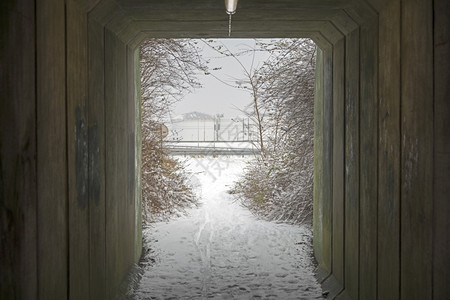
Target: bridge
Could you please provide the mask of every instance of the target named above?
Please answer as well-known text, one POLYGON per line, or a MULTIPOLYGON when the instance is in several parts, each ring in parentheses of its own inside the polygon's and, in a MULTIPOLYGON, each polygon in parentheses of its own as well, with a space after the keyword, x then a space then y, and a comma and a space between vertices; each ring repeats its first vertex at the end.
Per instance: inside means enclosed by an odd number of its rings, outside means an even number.
MULTIPOLYGON (((0 299, 113 299, 130 268, 139 258, 142 250, 140 208, 140 107, 137 46, 147 37, 227 38, 227 16, 221 1, 193 0, 147 0, 5 0, 1 2, 0 65, 1 102, 0 107, 0 234, 0 299)), ((448 299, 450 271, 449 239, 450 233, 450 158, 449 104, 450 34, 449 0, 296 0, 274 1, 241 0, 233 20, 233 38, 309 37, 319 46, 316 77, 315 111, 314 254, 318 263, 317 276, 330 299, 448 299)))
POLYGON ((205 142, 191 141, 175 142, 172 141, 164 143, 164 146, 168 154, 176 156, 180 155, 184 156, 189 155, 203 155, 207 156, 228 155, 237 155, 241 156, 252 155, 256 155, 261 152, 257 149, 252 142, 232 141, 209 141, 205 142))

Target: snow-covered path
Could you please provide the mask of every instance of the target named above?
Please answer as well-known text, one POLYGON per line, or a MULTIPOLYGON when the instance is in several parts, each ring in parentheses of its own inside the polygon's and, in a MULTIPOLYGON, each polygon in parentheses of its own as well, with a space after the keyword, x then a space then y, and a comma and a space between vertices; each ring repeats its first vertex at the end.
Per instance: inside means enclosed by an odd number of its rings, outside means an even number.
POLYGON ((320 299, 322 293, 319 285, 313 275, 313 266, 310 246, 311 232, 303 227, 260 221, 247 210, 234 202, 226 190, 242 171, 248 158, 233 157, 229 158, 222 157, 214 158, 190 159, 190 169, 195 172, 200 184, 202 198, 200 207, 189 211, 188 215, 166 223, 158 223, 152 228, 143 233, 150 242, 151 251, 147 255, 148 264, 145 269, 134 297, 141 299, 320 299))

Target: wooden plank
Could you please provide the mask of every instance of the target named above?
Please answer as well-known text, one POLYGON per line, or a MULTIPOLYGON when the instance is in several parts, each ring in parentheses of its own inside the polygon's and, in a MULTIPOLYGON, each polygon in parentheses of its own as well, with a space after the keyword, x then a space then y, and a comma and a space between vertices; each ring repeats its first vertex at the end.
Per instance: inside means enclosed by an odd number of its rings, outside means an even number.
POLYGON ((379 24, 379 124, 379 149, 378 180, 379 184, 378 199, 378 271, 377 275, 378 285, 378 299, 399 299, 399 274, 400 259, 399 255, 400 227, 399 221, 400 217, 400 133, 399 129, 400 113, 400 1, 394 1, 380 13, 379 24))
POLYGON ((35 50, 35 8, 34 1, 26 0, 17 1, 2 1, 0 12, 0 35, 1 39, 0 52, 0 89, 2 93, 0 104, 0 232, 1 239, 0 256, 0 299, 33 299, 37 297, 37 244, 36 207, 37 203, 36 162, 37 157, 36 148, 36 97, 35 80, 36 73, 35 50))
MULTIPOLYGON (((307 0, 299 2, 297 1, 290 2, 284 1, 270 1, 264 2, 253 0, 249 0, 245 2, 239 2, 238 7, 238 11, 249 11, 258 14, 260 10, 284 10, 287 8, 296 9, 307 8, 311 9, 316 8, 339 8, 348 6, 348 1, 343 0, 329 1, 325 1, 307 0)), ((188 3, 182 0, 173 0, 169 2, 153 1, 136 0, 122 4, 128 9, 138 9, 142 7, 149 9, 157 10, 163 13, 171 10, 172 7, 179 9, 187 10, 210 9, 214 11, 221 10, 221 6, 218 7, 217 3, 203 0, 193 0, 188 3)))
POLYGON ((359 151, 359 63, 359 29, 357 29, 347 35, 345 39, 346 43, 345 60, 345 213, 345 256, 344 260, 345 264, 345 291, 348 296, 353 299, 358 299, 359 295, 359 234, 359 151))
POLYGON ((324 169, 323 179, 324 185, 323 190, 323 233, 322 231, 323 253, 322 255, 324 268, 330 273, 332 269, 332 251, 333 213, 333 132, 333 52, 331 48, 323 52, 324 68, 323 91, 324 95, 323 104, 324 115, 323 120, 324 120, 323 129, 324 134, 323 141, 323 171, 324 169))
POLYGON ((313 241, 314 255, 319 265, 319 269, 323 269, 323 260, 322 256, 323 250, 323 239, 322 235, 323 231, 323 199, 324 183, 323 179, 324 173, 323 163, 324 159, 323 154, 323 142, 324 134, 323 126, 324 122, 323 111, 323 78, 324 66, 322 50, 319 48, 317 49, 315 79, 314 104, 314 168, 313 201, 313 241))
POLYGON ((324 286, 329 292, 328 297, 333 298, 342 291, 344 284, 344 216, 345 211, 344 198, 344 182, 345 172, 344 168, 345 156, 345 135, 344 131, 345 113, 345 108, 344 104, 345 98, 344 83, 345 77, 344 69, 345 63, 345 40, 341 39, 333 45, 333 102, 332 157, 332 248, 332 275, 324 282, 324 286))
POLYGON ((343 39, 334 44, 333 55, 333 247, 333 256, 332 267, 333 273, 339 283, 344 286, 344 222, 345 206, 344 202, 345 152, 345 130, 344 126, 345 118, 345 75, 344 71, 345 59, 345 40, 343 39))
POLYGON ((135 222, 136 218, 135 209, 135 193, 136 173, 141 171, 136 169, 136 141, 135 136, 136 128, 136 123, 135 106, 138 105, 135 100, 135 92, 140 92, 135 90, 135 81, 141 79, 135 77, 135 62, 134 51, 127 45, 127 55, 126 60, 127 66, 127 113, 128 153, 127 157, 128 173, 127 199, 128 221, 128 225, 127 245, 129 246, 127 251, 128 263, 130 265, 135 263, 135 251, 136 243, 135 239, 136 233, 136 226, 135 222))
MULTIPOLYGON (((302 34, 306 32, 310 32, 314 33, 319 31, 325 35, 333 43, 341 38, 341 34, 329 21, 313 21, 303 20, 289 21, 280 20, 277 22, 253 22, 244 20, 236 21, 233 21, 233 38, 271 38, 290 37, 297 38, 302 34)), ((151 37, 178 38, 186 37, 191 38, 197 38, 211 37, 216 38, 227 37, 228 33, 227 23, 212 21, 185 22, 136 21, 129 24, 127 27, 120 31, 120 36, 123 41, 131 41, 137 36, 139 32, 148 32, 151 37)))
POLYGON ((106 299, 106 277, 105 212, 105 155, 106 151, 105 144, 105 111, 104 104, 105 100, 104 89, 104 78, 105 74, 104 55, 104 31, 102 26, 94 20, 88 19, 89 59, 89 87, 88 110, 88 132, 89 154, 89 215, 90 237, 90 299, 106 299))
POLYGON ((127 197, 127 151, 128 147, 127 124, 127 99, 126 90, 127 86, 126 69, 126 46, 110 31, 106 29, 105 34, 105 128, 106 135, 105 139, 106 153, 105 167, 106 171, 105 185, 106 197, 106 261, 108 297, 114 297, 118 291, 118 288, 128 269, 127 248, 123 246, 126 241, 127 229, 126 201, 127 197))
POLYGON ((432 299, 432 219, 433 197, 433 57, 432 31, 433 23, 432 1, 416 1, 401 1, 401 138, 402 143, 401 156, 401 256, 401 274, 400 291, 402 299, 432 299))
POLYGON ((360 95, 361 99, 360 104, 360 224, 359 228, 360 232, 360 248, 359 273, 360 299, 376 299, 377 285, 376 271, 377 267, 377 226, 378 162, 378 99, 377 90, 378 39, 378 22, 377 20, 363 24, 360 28, 360 95))
POLYGON ((37 172, 38 221, 38 299, 66 299, 68 288, 67 280, 68 266, 67 205, 67 181, 66 128, 66 106, 65 31, 65 3, 57 0, 44 0, 36 2, 37 50, 37 172))
POLYGON ((133 232, 129 229, 133 227, 133 223, 129 218, 130 203, 128 198, 129 194, 128 187, 129 172, 128 161, 129 138, 128 129, 128 97, 127 93, 128 87, 127 58, 127 52, 126 45, 119 40, 117 40, 115 63, 117 64, 116 85, 116 103, 115 110, 117 128, 114 128, 117 140, 116 151, 117 156, 115 157, 117 169, 114 180, 116 181, 117 194, 118 224, 118 235, 116 240, 117 244, 118 256, 115 260, 118 260, 117 279, 117 288, 125 278, 130 266, 130 255, 134 253, 130 248, 132 241, 128 239, 134 236, 133 232))
POLYGON ((117 275, 119 262, 118 259, 118 232, 119 220, 118 211, 119 191, 118 187, 120 184, 117 179, 119 170, 117 162, 118 152, 117 154, 118 141, 117 128, 119 125, 117 115, 117 87, 118 81, 116 78, 118 70, 116 61, 117 55, 117 39, 111 31, 105 30, 105 210, 106 254, 106 268, 107 298, 111 298, 115 297, 116 291, 115 287, 118 282, 117 275))
POLYGON ((88 180, 88 136, 87 111, 87 16, 74 0, 67 0, 66 7, 67 73, 67 119, 68 159, 69 227, 69 282, 70 290, 69 299, 89 299, 89 215, 88 180))
POLYGON ((447 14, 450 10, 450 2, 445 0, 435 0, 434 5, 434 75, 435 80, 434 93, 435 97, 434 104, 434 177, 434 187, 433 192, 434 198, 433 219, 434 223, 433 234, 433 295, 434 299, 450 299, 450 286, 447 282, 450 277, 450 257, 448 254, 450 247, 450 205, 448 200, 450 193, 450 186, 449 182, 450 174, 450 100, 450 87, 449 83, 450 65, 450 19, 447 14))
MULTIPOLYGON (((144 20, 169 21, 212 21, 223 22, 224 18, 222 10, 198 9, 185 9, 173 6, 168 10, 162 11, 147 7, 141 7, 137 9, 128 10, 135 20, 139 21, 144 20)), ((301 19, 306 20, 328 20, 334 16, 344 14, 342 10, 333 8, 329 9, 324 8, 322 9, 311 9, 307 10, 303 9, 296 10, 292 9, 274 10, 265 10, 259 9, 248 14, 244 17, 248 21, 252 21, 257 22, 262 20, 267 21, 292 20, 297 20, 301 19)))
POLYGON ((136 171, 135 194, 135 239, 134 243, 136 247, 135 250, 135 261, 138 261, 141 257, 143 248, 142 233, 142 189, 141 176, 142 154, 142 148, 141 111, 142 107, 141 94, 140 67, 139 63, 140 61, 140 57, 139 50, 135 48, 133 56, 134 76, 135 80, 134 81, 135 113, 135 122, 136 144, 136 171))

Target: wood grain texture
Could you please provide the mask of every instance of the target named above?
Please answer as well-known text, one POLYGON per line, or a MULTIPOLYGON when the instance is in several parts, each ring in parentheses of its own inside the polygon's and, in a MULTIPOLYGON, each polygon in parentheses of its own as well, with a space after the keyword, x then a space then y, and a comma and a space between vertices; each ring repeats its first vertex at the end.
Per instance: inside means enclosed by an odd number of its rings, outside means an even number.
POLYGON ((88 77, 87 50, 88 46, 87 35, 87 16, 74 0, 68 0, 66 4, 67 82, 67 124, 68 170, 69 220, 69 299, 89 299, 89 265, 90 261, 89 250, 90 245, 89 232, 89 197, 88 174, 88 122, 87 117, 88 77))
POLYGON ((37 44, 37 173, 37 192, 38 202, 37 207, 38 249, 38 299, 66 299, 68 289, 68 235, 67 157, 66 114, 66 101, 65 8, 63 2, 54 0, 43 0, 37 2, 36 8, 37 44))
POLYGON ((0 256, 0 299, 32 299, 37 297, 37 221, 36 217, 37 201, 37 176, 36 107, 36 69, 35 2, 28 0, 19 0, 15 1, 2 1, 0 9, 0 88, 2 92, 0 98, 0 232, 1 239, 0 256))
POLYGON ((400 277, 400 258, 399 254, 400 248, 400 1, 394 1, 380 13, 379 29, 379 120, 379 148, 378 179, 379 183, 378 198, 378 269, 377 274, 379 299, 399 299, 400 277))
POLYGON ((89 138, 89 204, 90 248, 90 299, 107 299, 106 278, 106 239, 105 234, 106 230, 105 199, 105 158, 106 154, 105 137, 105 83, 104 79, 105 75, 104 54, 104 30, 102 26, 94 20, 88 19, 88 31, 89 47, 88 51, 89 63, 88 131, 89 138))
POLYGON ((346 35, 345 68, 345 205, 345 246, 344 259, 345 265, 344 270, 345 292, 353 299, 358 299, 359 295, 359 209, 360 205, 359 200, 359 169, 360 157, 359 136, 360 132, 359 115, 360 111, 359 84, 360 67, 359 62, 359 28, 346 35))
POLYGON ((433 192, 434 197, 433 216, 433 297, 436 299, 446 299, 450 298, 450 286, 447 279, 450 278, 450 257, 447 252, 450 247, 450 204, 448 200, 450 193, 450 186, 449 182, 450 174, 450 100, 450 87, 449 83, 450 65, 450 20, 448 13, 450 10, 450 1, 438 0, 434 2, 434 77, 435 81, 434 88, 434 93, 435 97, 434 102, 434 159, 433 192))
POLYGON ((400 273, 400 295, 402 299, 432 299, 432 235, 433 181, 433 86, 432 1, 412 1, 402 1, 401 10, 401 142, 401 225, 400 233, 401 241, 400 252, 401 256, 400 273))
POLYGON ((376 299, 377 291, 377 233, 378 177, 378 96, 377 92, 378 84, 378 21, 376 19, 367 24, 363 24, 360 28, 360 140, 360 212, 359 235, 360 242, 359 265, 359 290, 361 299, 376 299))

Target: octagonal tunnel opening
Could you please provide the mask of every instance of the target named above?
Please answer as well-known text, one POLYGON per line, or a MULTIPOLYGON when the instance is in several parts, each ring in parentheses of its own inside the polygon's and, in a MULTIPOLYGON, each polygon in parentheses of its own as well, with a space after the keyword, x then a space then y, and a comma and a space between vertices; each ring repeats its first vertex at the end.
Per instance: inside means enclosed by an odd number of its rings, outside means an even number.
POLYGON ((262 297, 270 296, 287 297, 294 295, 322 297, 322 290, 314 276, 315 266, 312 247, 313 224, 313 187, 315 160, 316 114, 321 111, 321 102, 315 99, 316 60, 321 59, 321 51, 311 39, 148 39, 140 45, 142 157, 141 175, 142 189, 143 253, 138 274, 128 292, 137 297, 176 297, 188 295, 194 297, 212 297, 228 295, 262 297))

